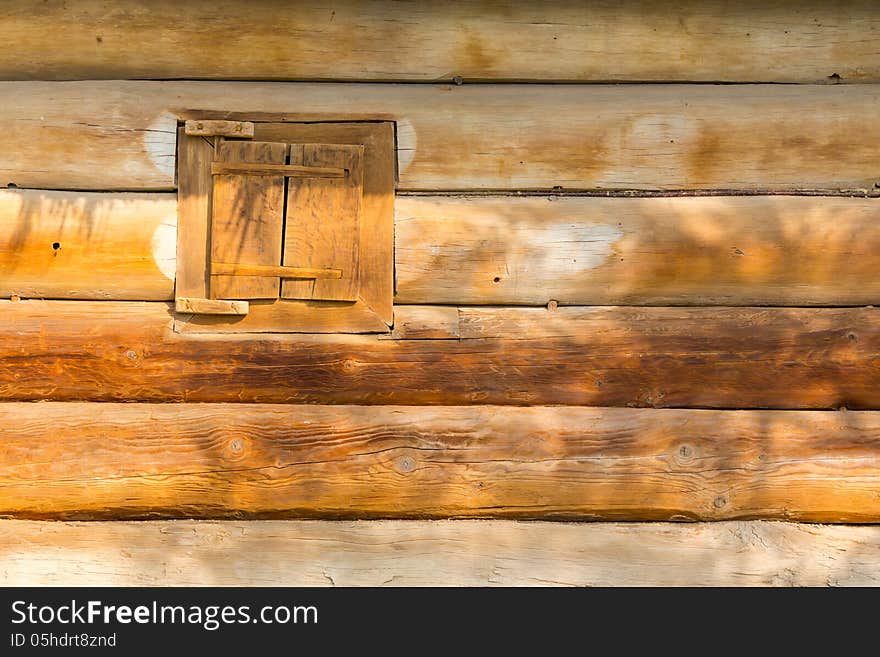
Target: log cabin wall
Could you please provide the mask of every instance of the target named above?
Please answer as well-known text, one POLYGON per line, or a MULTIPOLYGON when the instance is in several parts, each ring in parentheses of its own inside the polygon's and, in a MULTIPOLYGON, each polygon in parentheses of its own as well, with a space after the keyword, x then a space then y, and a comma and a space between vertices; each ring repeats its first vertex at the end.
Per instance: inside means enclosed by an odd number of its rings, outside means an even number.
POLYGON ((874 2, 641 2, 317 2, 293 11, 285 2, 84 2, 14 2, 0 16, 0 74, 0 329, 0 524, 0 582, 7 584, 877 584, 880 577, 880 471, 880 243, 880 10, 874 2), (395 156, 393 325, 387 333, 213 333, 174 316, 180 127, 186 120, 250 118, 267 122, 388 122, 394 125, 395 156))

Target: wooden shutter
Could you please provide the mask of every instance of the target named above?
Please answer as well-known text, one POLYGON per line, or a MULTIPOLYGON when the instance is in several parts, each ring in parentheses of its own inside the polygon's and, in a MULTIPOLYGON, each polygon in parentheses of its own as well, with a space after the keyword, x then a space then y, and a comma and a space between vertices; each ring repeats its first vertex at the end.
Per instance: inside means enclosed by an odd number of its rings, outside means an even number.
POLYGON ((295 279, 283 280, 281 298, 338 301, 354 301, 358 299, 359 285, 359 252, 361 248, 361 222, 363 187, 363 146, 320 144, 291 144, 290 149, 290 165, 345 168, 347 174, 342 178, 318 177, 291 177, 288 181, 287 211, 283 252, 283 265, 294 267, 341 270, 340 278, 295 279))
MULTIPOLYGON (((280 279, 276 277, 218 274, 234 266, 277 266, 281 260, 284 213, 284 175, 252 175, 237 173, 214 176, 212 201, 210 294, 212 299, 265 299, 278 298, 280 279)), ((283 143, 234 141, 219 141, 215 152, 214 163, 255 163, 273 165, 285 165, 289 146, 283 143)))

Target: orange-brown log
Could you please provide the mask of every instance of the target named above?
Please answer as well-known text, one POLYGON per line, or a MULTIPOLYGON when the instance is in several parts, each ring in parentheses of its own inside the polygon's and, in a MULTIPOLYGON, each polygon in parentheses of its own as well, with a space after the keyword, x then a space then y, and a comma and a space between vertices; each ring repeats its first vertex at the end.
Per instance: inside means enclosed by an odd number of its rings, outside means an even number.
POLYGON ((162 302, 0 301, 0 398, 4 400, 199 401, 362 404, 475 404, 770 408, 880 408, 880 308, 698 308, 560 307, 554 311, 534 308, 460 308, 457 331, 445 317, 441 336, 459 334, 459 339, 384 340, 370 335, 191 335, 172 332, 172 306, 162 302))
POLYGON ((262 517, 365 518, 384 517, 489 517, 646 520, 673 519, 785 518, 823 522, 877 522, 880 515, 880 413, 821 411, 718 411, 712 410, 466 406, 448 407, 195 404, 0 403, 4 437, 0 449, 0 515, 27 518, 262 517))

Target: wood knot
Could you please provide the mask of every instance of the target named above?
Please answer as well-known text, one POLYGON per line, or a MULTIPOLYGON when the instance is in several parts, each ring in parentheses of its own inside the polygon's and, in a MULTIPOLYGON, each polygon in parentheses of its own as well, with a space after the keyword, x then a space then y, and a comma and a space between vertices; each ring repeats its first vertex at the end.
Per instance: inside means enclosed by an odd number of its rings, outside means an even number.
POLYGON ((549 300, 547 304, 547 309, 550 311, 556 311, 558 307, 558 302, 555 300, 549 300))
POLYGON ((229 448, 232 453, 236 454, 240 454, 243 450, 244 444, 243 446, 243 442, 240 438, 236 438, 231 440, 229 444, 229 448))
POLYGON ((130 360, 134 360, 137 358, 137 354, 134 350, 129 350, 125 352, 125 356, 130 360))
POLYGON ((718 509, 724 507, 728 502, 726 495, 719 495, 714 498, 713 502, 713 506, 718 509))
POLYGON ((679 455, 683 458, 690 458, 693 454, 693 448, 688 445, 681 445, 679 449, 679 455))
POLYGON ((414 459, 410 456, 402 456, 397 462, 398 470, 403 473, 408 473, 412 472, 415 468, 415 464, 414 459))

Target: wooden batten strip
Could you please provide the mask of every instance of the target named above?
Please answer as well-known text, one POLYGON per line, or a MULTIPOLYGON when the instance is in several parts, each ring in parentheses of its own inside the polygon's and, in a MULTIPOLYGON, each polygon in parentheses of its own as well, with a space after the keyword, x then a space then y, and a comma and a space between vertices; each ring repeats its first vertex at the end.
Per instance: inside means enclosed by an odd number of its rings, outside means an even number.
POLYGON ((828 526, 775 522, 725 522, 706 524, 630 523, 568 523, 496 521, 384 521, 362 522, 285 521, 169 521, 96 523, 1 520, 0 525, 0 585, 13 586, 543 586, 878 586, 877 554, 880 549, 880 526, 828 526))
POLYGON ((180 401, 313 403, 579 405, 738 408, 880 408, 880 308, 699 308, 560 307, 553 311, 537 308, 460 308, 460 339, 384 340, 369 335, 194 335, 173 333, 170 303, 59 301, 0 301, 0 399, 10 400, 180 401))
POLYGON ((299 6, 296 11, 279 11, 276 2, 260 0, 222 7, 205 1, 152 0, 147 6, 136 0, 117 0, 111 13, 99 0, 79 0, 74 6, 48 5, 36 13, 26 4, 9 6, 0 17, 0 38, 17 46, 0 54, 0 77, 7 79, 189 78, 400 81, 473 80, 629 81, 865 82, 880 80, 880 58, 874 44, 880 23, 875 4, 859 0, 840 0, 832 4, 815 0, 794 4, 748 2, 732 4, 721 0, 682 0, 672 5, 623 0, 612 3, 531 2, 523 1, 406 5, 385 1, 366 3, 350 0, 299 6))
POLYGON ((729 190, 872 189, 877 180, 876 143, 880 142, 880 85, 799 86, 793 85, 418 85, 213 82, 85 81, 68 83, 0 82, 0 120, 6 128, 0 141, 0 184, 14 183, 20 187, 79 189, 172 189, 175 184, 175 138, 178 120, 213 119, 280 121, 395 121, 399 182, 400 190, 666 190, 725 189, 729 190))
POLYGON ((877 522, 880 518, 880 412, 656 410, 619 408, 458 406, 446 407, 184 404, 0 403, 5 438, 0 449, 0 513, 3 517, 100 519, 174 517, 426 518, 471 517, 642 520, 792 519, 819 522, 877 522))

